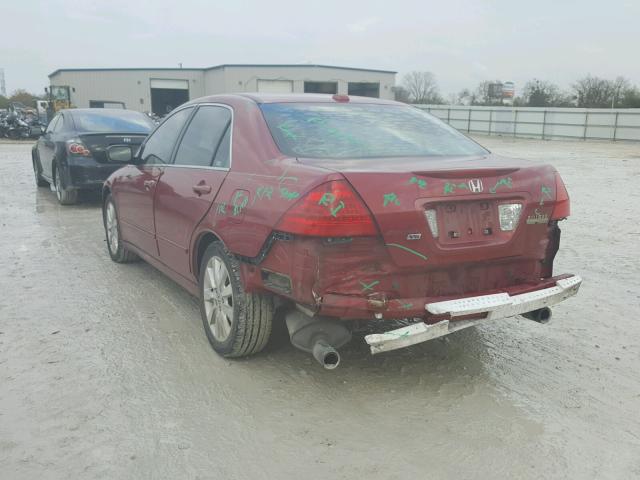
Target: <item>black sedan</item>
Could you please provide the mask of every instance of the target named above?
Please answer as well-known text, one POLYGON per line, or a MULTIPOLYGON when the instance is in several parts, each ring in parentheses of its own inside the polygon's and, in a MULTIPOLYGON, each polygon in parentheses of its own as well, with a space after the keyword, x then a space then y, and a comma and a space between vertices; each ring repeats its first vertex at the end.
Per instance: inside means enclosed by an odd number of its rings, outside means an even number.
POLYGON ((77 203, 78 190, 99 190, 108 176, 131 159, 132 155, 155 125, 146 115, 134 111, 119 109, 70 109, 59 111, 51 121, 45 132, 38 140, 32 150, 33 167, 36 184, 40 187, 51 186, 55 189, 59 203, 65 205, 77 203))

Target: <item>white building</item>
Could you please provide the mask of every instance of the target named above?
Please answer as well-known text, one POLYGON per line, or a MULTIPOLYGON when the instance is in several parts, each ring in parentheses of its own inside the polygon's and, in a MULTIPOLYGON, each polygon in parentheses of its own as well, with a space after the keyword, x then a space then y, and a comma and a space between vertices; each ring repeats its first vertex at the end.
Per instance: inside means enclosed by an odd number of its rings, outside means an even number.
POLYGON ((229 64, 205 68, 131 68, 109 69, 59 69, 49 75, 50 87, 68 87, 71 105, 78 108, 119 106, 143 112, 150 111, 162 115, 188 100, 212 94, 240 92, 320 93, 357 95, 392 99, 396 72, 390 71, 320 65, 276 65, 229 64))

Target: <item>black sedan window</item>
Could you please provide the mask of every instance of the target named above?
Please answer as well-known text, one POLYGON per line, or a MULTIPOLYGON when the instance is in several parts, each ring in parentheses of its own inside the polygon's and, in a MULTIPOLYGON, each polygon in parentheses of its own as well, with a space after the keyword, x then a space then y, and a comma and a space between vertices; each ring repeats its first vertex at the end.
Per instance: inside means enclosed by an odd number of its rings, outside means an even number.
POLYGON ((95 111, 73 111, 73 118, 76 129, 81 132, 102 133, 133 133, 146 134, 150 132, 155 125, 148 117, 138 112, 122 110, 111 111, 100 109, 95 109, 95 111))

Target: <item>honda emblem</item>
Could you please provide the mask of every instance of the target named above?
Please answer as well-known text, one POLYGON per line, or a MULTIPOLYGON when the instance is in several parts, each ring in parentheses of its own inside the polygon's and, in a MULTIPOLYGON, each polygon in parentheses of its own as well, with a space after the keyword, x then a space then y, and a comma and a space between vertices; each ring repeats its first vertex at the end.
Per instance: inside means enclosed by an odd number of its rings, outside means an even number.
POLYGON ((471 192, 476 193, 482 193, 483 191, 483 185, 481 179, 472 179, 468 181, 468 185, 471 192))

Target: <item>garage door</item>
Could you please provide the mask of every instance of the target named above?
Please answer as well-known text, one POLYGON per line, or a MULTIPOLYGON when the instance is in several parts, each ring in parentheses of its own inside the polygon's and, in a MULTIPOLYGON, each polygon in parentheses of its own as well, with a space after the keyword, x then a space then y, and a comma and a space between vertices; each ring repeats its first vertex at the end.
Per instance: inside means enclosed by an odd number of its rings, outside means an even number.
POLYGON ((189 100, 189 84, 187 80, 177 79, 150 79, 151 107, 152 112, 160 116, 164 116, 175 108, 189 100))
POLYGON ((293 81, 289 80, 262 80, 258 79, 258 92, 275 93, 289 93, 293 92, 293 81))
POLYGON ((189 90, 189 85, 188 80, 168 79, 150 79, 151 86, 150 84, 151 88, 168 89, 180 89, 189 90))

